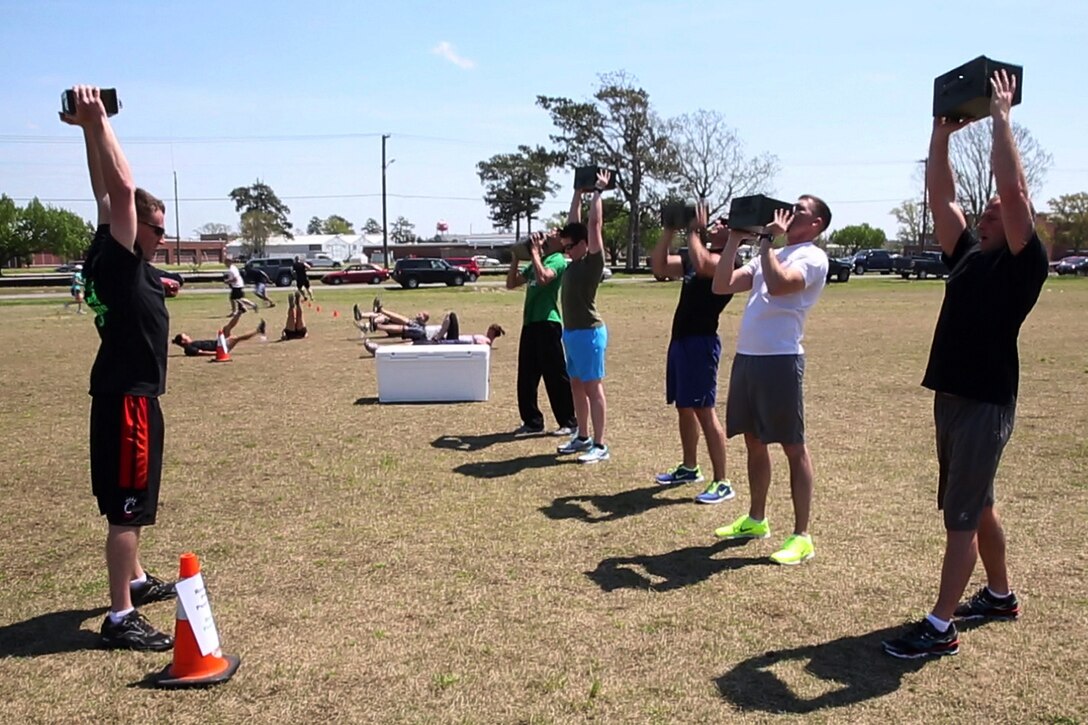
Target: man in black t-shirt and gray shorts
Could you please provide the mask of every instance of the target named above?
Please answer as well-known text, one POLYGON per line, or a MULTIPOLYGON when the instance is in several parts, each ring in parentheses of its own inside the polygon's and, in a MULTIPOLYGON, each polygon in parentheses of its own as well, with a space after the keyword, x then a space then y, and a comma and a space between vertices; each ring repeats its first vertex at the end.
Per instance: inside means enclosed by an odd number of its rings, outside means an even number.
POLYGON ((142 568, 138 554, 141 528, 155 523, 162 463, 164 425, 158 397, 165 392, 169 321, 160 276, 150 263, 164 235, 164 203, 135 185, 128 163, 112 130, 96 87, 76 86, 74 115, 60 114, 63 122, 83 128, 92 187, 98 210, 98 227, 85 262, 86 303, 94 311, 100 346, 91 371, 90 462, 93 493, 108 524, 106 556, 110 590, 110 609, 101 627, 101 642, 105 647, 161 651, 173 648, 173 637, 154 628, 134 607, 175 596, 174 585, 157 579, 142 568))
POLYGON ((896 657, 915 658, 957 654, 960 645, 954 620, 1011 620, 1019 617, 1020 605, 1008 582, 1004 532, 995 510, 994 479, 1002 453, 1012 433, 1019 381, 1018 336, 1022 324, 1035 304, 1048 273, 1048 255, 1035 230, 1034 214, 1009 118, 1016 83, 1001 70, 991 79, 993 132, 991 160, 998 195, 990 201, 972 234, 956 201, 955 181, 948 153, 950 135, 970 122, 936 118, 930 145, 927 183, 937 238, 950 272, 922 385, 935 392, 934 409, 939 469, 937 504, 944 513, 946 544, 938 598, 930 614, 899 637, 882 643, 886 652, 896 657), (980 554, 986 571, 987 582, 968 601, 960 603, 980 554))

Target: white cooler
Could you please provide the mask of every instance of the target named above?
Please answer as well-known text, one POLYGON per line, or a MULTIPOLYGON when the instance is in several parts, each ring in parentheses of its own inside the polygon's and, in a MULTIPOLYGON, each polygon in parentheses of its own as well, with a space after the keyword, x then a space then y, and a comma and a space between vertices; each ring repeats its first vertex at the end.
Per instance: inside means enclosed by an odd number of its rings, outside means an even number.
POLYGON ((431 345, 391 345, 379 347, 375 353, 378 385, 378 398, 380 402, 430 402, 487 401, 489 394, 489 378, 490 346, 473 344, 431 345))

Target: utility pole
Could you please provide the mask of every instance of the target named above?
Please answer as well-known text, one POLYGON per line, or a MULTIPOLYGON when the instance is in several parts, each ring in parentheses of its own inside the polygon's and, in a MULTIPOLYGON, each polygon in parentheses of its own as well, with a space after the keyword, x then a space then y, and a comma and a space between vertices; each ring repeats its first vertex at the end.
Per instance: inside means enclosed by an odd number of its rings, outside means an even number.
POLYGON ((175 263, 180 265, 180 230, 179 213, 178 194, 177 175, 176 170, 173 173, 174 190, 175 212, 176 244, 175 248, 176 258, 175 263))
POLYGON ((928 173, 928 157, 919 161, 923 164, 924 173, 923 174, 923 196, 921 214, 921 237, 919 241, 920 251, 924 251, 925 249, 927 231, 928 189, 927 181, 928 173))
POLYGON ((388 166, 386 162, 386 140, 391 136, 388 134, 381 135, 382 149, 382 219, 383 241, 383 266, 389 269, 390 263, 388 241, 387 206, 386 201, 386 170, 388 166))

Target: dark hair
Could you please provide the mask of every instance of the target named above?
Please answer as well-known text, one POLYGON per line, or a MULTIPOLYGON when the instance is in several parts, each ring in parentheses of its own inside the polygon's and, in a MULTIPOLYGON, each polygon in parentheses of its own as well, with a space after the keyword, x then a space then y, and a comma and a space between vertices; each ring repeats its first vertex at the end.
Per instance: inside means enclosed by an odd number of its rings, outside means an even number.
POLYGON ((807 199, 811 200, 815 209, 815 214, 822 219, 823 225, 821 232, 826 230, 830 225, 832 217, 831 211, 827 203, 818 197, 809 194, 801 195, 801 199, 807 199))
POLYGON ((494 330, 496 338, 502 336, 506 334, 504 329, 498 324, 493 323, 489 326, 488 331, 494 330))
POLYGON ((564 226, 559 232, 559 238, 571 239, 571 244, 577 244, 584 241, 588 241, 588 228, 584 223, 578 222, 572 222, 564 226))
POLYGON ((183 334, 179 333, 172 340, 173 344, 180 346, 183 346, 182 335, 183 334))
POLYGON ((135 206, 137 214, 137 218, 146 221, 154 211, 160 211, 165 213, 165 206, 163 202, 142 188, 137 188, 134 194, 135 206))

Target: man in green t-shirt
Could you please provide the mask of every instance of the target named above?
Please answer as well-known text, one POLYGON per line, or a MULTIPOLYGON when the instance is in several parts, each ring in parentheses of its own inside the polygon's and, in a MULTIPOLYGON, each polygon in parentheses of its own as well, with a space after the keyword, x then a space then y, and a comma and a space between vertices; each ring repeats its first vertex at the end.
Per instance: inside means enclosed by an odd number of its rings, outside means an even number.
POLYGON ((539 381, 543 377, 551 408, 559 427, 553 434, 570 436, 577 425, 562 341, 562 323, 557 303, 562 279, 568 263, 562 252, 562 243, 557 234, 536 234, 530 238, 530 263, 521 268, 515 255, 508 272, 506 283, 507 290, 527 284, 522 327, 519 343, 517 381, 518 406, 522 423, 514 435, 531 435, 544 433, 544 418, 537 401, 539 381))

